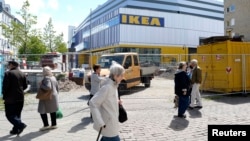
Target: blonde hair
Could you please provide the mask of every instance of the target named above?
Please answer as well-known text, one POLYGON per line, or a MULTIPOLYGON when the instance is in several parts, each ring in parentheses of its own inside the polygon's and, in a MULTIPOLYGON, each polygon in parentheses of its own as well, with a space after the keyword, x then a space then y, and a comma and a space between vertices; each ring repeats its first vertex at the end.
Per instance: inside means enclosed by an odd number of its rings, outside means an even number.
POLYGON ((53 72, 52 74, 51 69, 49 66, 45 66, 44 68, 43 66, 43 75, 46 76, 53 76, 53 72))
POLYGON ((112 64, 110 68, 110 75, 109 75, 111 79, 114 79, 114 76, 118 76, 122 75, 125 71, 126 70, 122 67, 124 66, 122 66, 116 62, 114 61, 112 61, 112 64))

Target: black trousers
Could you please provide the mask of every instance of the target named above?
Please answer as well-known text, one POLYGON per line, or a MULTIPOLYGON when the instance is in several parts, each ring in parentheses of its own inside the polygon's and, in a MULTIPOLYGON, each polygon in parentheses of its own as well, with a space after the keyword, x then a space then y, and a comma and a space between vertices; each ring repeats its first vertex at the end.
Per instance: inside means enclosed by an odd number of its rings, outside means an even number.
MULTIPOLYGON (((52 112, 54 113, 50 113, 51 121, 51 126, 56 126, 57 125, 56 118, 56 112, 52 112)), ((45 128, 45 126, 49 126, 47 114, 40 114, 45 128)))
POLYGON ((24 105, 24 101, 20 101, 18 102, 17 102, 13 104, 5 104, 5 111, 6 117, 11 124, 13 125, 13 129, 11 129, 15 132, 19 130, 17 129, 22 129, 25 125, 21 120, 21 113, 24 105))

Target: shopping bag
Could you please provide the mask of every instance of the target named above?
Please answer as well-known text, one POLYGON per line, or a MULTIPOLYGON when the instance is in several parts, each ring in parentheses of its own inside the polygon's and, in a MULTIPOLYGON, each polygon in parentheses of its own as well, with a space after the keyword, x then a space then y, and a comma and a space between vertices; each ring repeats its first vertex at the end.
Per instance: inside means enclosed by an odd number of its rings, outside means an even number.
POLYGON ((63 118, 63 114, 61 108, 57 108, 59 109, 56 111, 56 118, 59 119, 63 118))

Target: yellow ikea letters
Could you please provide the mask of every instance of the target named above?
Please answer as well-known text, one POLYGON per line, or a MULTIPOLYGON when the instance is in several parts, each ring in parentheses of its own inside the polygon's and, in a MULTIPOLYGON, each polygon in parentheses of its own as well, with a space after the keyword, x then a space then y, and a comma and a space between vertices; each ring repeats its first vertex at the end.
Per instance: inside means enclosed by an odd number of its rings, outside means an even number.
POLYGON ((154 17, 146 16, 130 15, 125 14, 121 14, 120 23, 125 24, 143 25, 150 26, 164 27, 164 18, 154 17))

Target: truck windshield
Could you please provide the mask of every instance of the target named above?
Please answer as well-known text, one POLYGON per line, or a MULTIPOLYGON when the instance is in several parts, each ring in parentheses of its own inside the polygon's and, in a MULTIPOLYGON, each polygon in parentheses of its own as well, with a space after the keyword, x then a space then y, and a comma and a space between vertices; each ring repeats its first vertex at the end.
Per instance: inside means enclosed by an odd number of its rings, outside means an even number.
POLYGON ((114 56, 110 55, 112 56, 103 56, 99 59, 98 64, 102 65, 101 66, 101 68, 110 68, 110 67, 112 63, 112 61, 116 61, 118 63, 122 65, 123 59, 124 59, 124 55, 118 55, 114 56))

